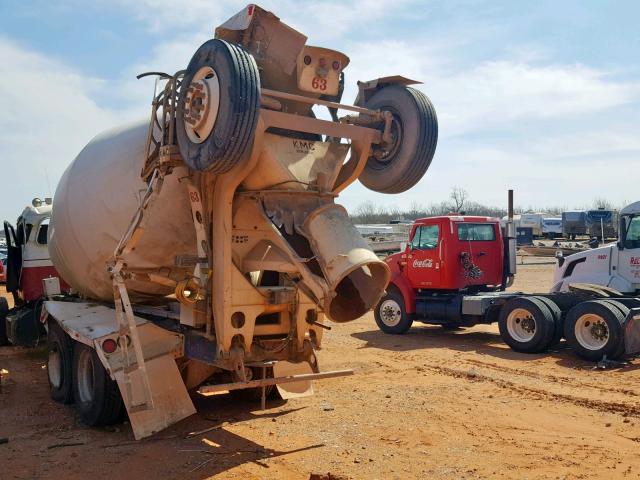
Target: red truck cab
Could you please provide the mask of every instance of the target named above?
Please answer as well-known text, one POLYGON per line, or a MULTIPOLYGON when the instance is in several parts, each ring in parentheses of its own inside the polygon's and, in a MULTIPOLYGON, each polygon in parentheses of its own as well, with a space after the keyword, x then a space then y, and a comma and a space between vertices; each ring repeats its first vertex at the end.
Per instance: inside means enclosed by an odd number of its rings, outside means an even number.
POLYGON ((498 218, 450 215, 446 216, 418 219, 412 227, 408 243, 404 251, 387 257, 386 261, 392 271, 392 284, 398 276, 404 277, 411 289, 461 291, 466 289, 483 290, 494 290, 502 284, 504 247, 498 218))
POLYGON ((498 290, 503 282, 503 267, 504 247, 499 220, 495 218, 470 216, 449 215, 445 216, 418 219, 412 227, 407 245, 403 251, 387 257, 386 261, 392 272, 391 285, 401 290, 474 291, 498 290))
POLYGON ((486 309, 477 315, 465 313, 469 307, 463 308, 463 301, 468 305, 475 300, 483 301, 480 296, 483 292, 489 295, 505 289, 513 275, 511 271, 500 221, 496 218, 450 214, 445 216, 418 219, 412 226, 407 244, 403 251, 389 256, 385 260, 393 273, 386 294, 375 308, 376 320, 383 330, 393 333, 402 333, 413 319, 444 325, 470 324, 492 320, 492 316, 486 316, 486 309))

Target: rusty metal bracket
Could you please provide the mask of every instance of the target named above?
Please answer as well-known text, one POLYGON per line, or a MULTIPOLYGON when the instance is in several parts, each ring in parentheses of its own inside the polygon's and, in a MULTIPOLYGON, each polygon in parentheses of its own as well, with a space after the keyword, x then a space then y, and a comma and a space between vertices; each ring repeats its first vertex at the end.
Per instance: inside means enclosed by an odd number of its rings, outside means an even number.
POLYGON ((141 174, 143 180, 148 182, 151 174, 156 167, 161 166, 171 167, 179 165, 182 161, 176 142, 175 121, 177 111, 178 97, 185 71, 181 70, 170 76, 161 72, 150 72, 137 76, 141 78, 149 75, 158 75, 154 89, 149 127, 145 149, 145 160, 141 174), (168 80, 163 89, 158 93, 158 82, 161 78, 168 80))

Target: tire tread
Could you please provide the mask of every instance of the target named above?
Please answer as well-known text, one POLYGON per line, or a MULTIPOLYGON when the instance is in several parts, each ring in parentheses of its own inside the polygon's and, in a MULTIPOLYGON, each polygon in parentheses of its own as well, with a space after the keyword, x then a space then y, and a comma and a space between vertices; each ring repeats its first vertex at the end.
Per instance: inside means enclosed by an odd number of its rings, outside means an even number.
MULTIPOLYGON (((378 192, 390 194, 399 193, 409 190, 422 178, 429 167, 434 156, 438 137, 438 124, 435 109, 428 97, 422 92, 413 88, 396 85, 382 88, 379 92, 392 90, 408 99, 416 109, 418 113, 419 128, 417 148, 412 160, 404 172, 399 174, 387 171, 392 167, 381 171, 377 171, 366 167, 359 180, 368 188, 378 192), (383 175, 387 178, 386 185, 377 185, 372 177, 383 175), (390 176, 395 177, 392 181, 388 180, 390 176)), ((370 101, 376 98, 374 94, 370 101)))
POLYGON ((178 141, 181 153, 186 163, 194 170, 222 174, 228 172, 245 158, 253 144, 253 138, 259 115, 260 99, 260 82, 258 68, 252 55, 240 46, 215 38, 204 43, 193 56, 183 80, 184 91, 180 94, 177 119, 178 141), (231 90, 229 118, 223 125, 217 122, 211 135, 203 143, 195 144, 190 141, 184 131, 183 106, 186 95, 186 86, 199 68, 206 64, 202 57, 209 61, 208 57, 222 55, 229 70, 228 82, 231 90))

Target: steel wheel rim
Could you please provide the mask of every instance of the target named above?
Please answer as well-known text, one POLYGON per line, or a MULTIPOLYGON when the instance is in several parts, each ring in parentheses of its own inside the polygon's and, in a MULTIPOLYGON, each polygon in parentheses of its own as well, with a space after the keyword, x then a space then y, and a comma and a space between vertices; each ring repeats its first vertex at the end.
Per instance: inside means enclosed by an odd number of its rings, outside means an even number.
POLYGON ((47 371, 50 384, 55 388, 59 388, 62 384, 62 360, 60 352, 57 350, 51 350, 49 352, 47 364, 47 371))
POLYGON ((190 141, 197 144, 203 143, 211 134, 217 118, 220 100, 220 87, 217 74, 213 68, 206 66, 199 69, 194 76, 188 88, 184 108, 184 123, 185 131, 190 141))
POLYGON ((536 322, 534 316, 529 310, 522 308, 517 308, 511 311, 507 317, 506 325, 510 336, 519 342, 526 343, 534 338, 536 331, 536 322))
POLYGON ((94 373, 94 367, 92 355, 92 352, 88 350, 82 350, 79 355, 78 360, 77 383, 79 398, 82 403, 91 402, 93 399, 94 373))
POLYGON ((401 144, 403 140, 403 132, 402 125, 398 117, 394 114, 393 118, 390 131, 392 138, 391 144, 387 146, 389 150, 385 150, 381 157, 376 160, 384 164, 388 164, 400 148, 401 144))
MULTIPOLYGON (((370 165, 375 166, 379 169, 384 168, 389 164, 396 153, 400 150, 403 140, 404 135, 403 126, 399 116, 392 107, 381 107, 382 110, 390 111, 393 116, 391 127, 391 132, 392 140, 390 144, 386 145, 383 151, 378 155, 374 155, 373 158, 376 162, 370 162, 370 165)), ((384 121, 379 124, 384 127, 384 121)))
POLYGON ((381 303, 379 310, 381 322, 387 326, 392 327, 396 326, 400 323, 402 316, 402 311, 400 306, 397 301, 391 299, 387 299, 381 303))
POLYGON ((591 313, 580 316, 575 324, 574 331, 576 339, 581 346, 592 351, 596 351, 605 346, 609 339, 609 328, 604 318, 596 314, 591 313))

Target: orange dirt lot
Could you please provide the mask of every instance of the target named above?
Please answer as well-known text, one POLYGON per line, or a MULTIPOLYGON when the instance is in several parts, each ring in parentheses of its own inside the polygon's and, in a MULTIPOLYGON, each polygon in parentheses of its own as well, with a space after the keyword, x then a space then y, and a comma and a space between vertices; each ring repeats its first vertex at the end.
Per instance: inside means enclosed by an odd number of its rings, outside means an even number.
MULTIPOLYGON (((8 437, 8 443, 0 444, 0 477, 4 479, 202 479, 209 478, 268 479, 325 479, 492 478, 567 479, 638 478, 640 474, 640 361, 633 360, 617 369, 595 370, 593 365, 576 359, 564 345, 545 355, 516 354, 502 344, 495 324, 451 332, 417 323, 406 336, 385 336, 376 327, 371 313, 352 323, 335 326, 326 336, 319 360, 324 370, 354 368, 355 376, 316 382, 314 397, 269 404, 264 412, 252 403, 238 403, 226 395, 196 399, 198 413, 151 438, 135 443, 128 423, 98 430, 80 425, 73 408, 56 404, 49 400, 45 366, 45 349, 0 348, 0 368, 6 369, 0 401, 0 437, 8 437), (189 439, 186 434, 211 427, 217 428, 189 439)), ((516 289, 526 291, 545 291, 550 287, 553 265, 520 265, 516 289)))

